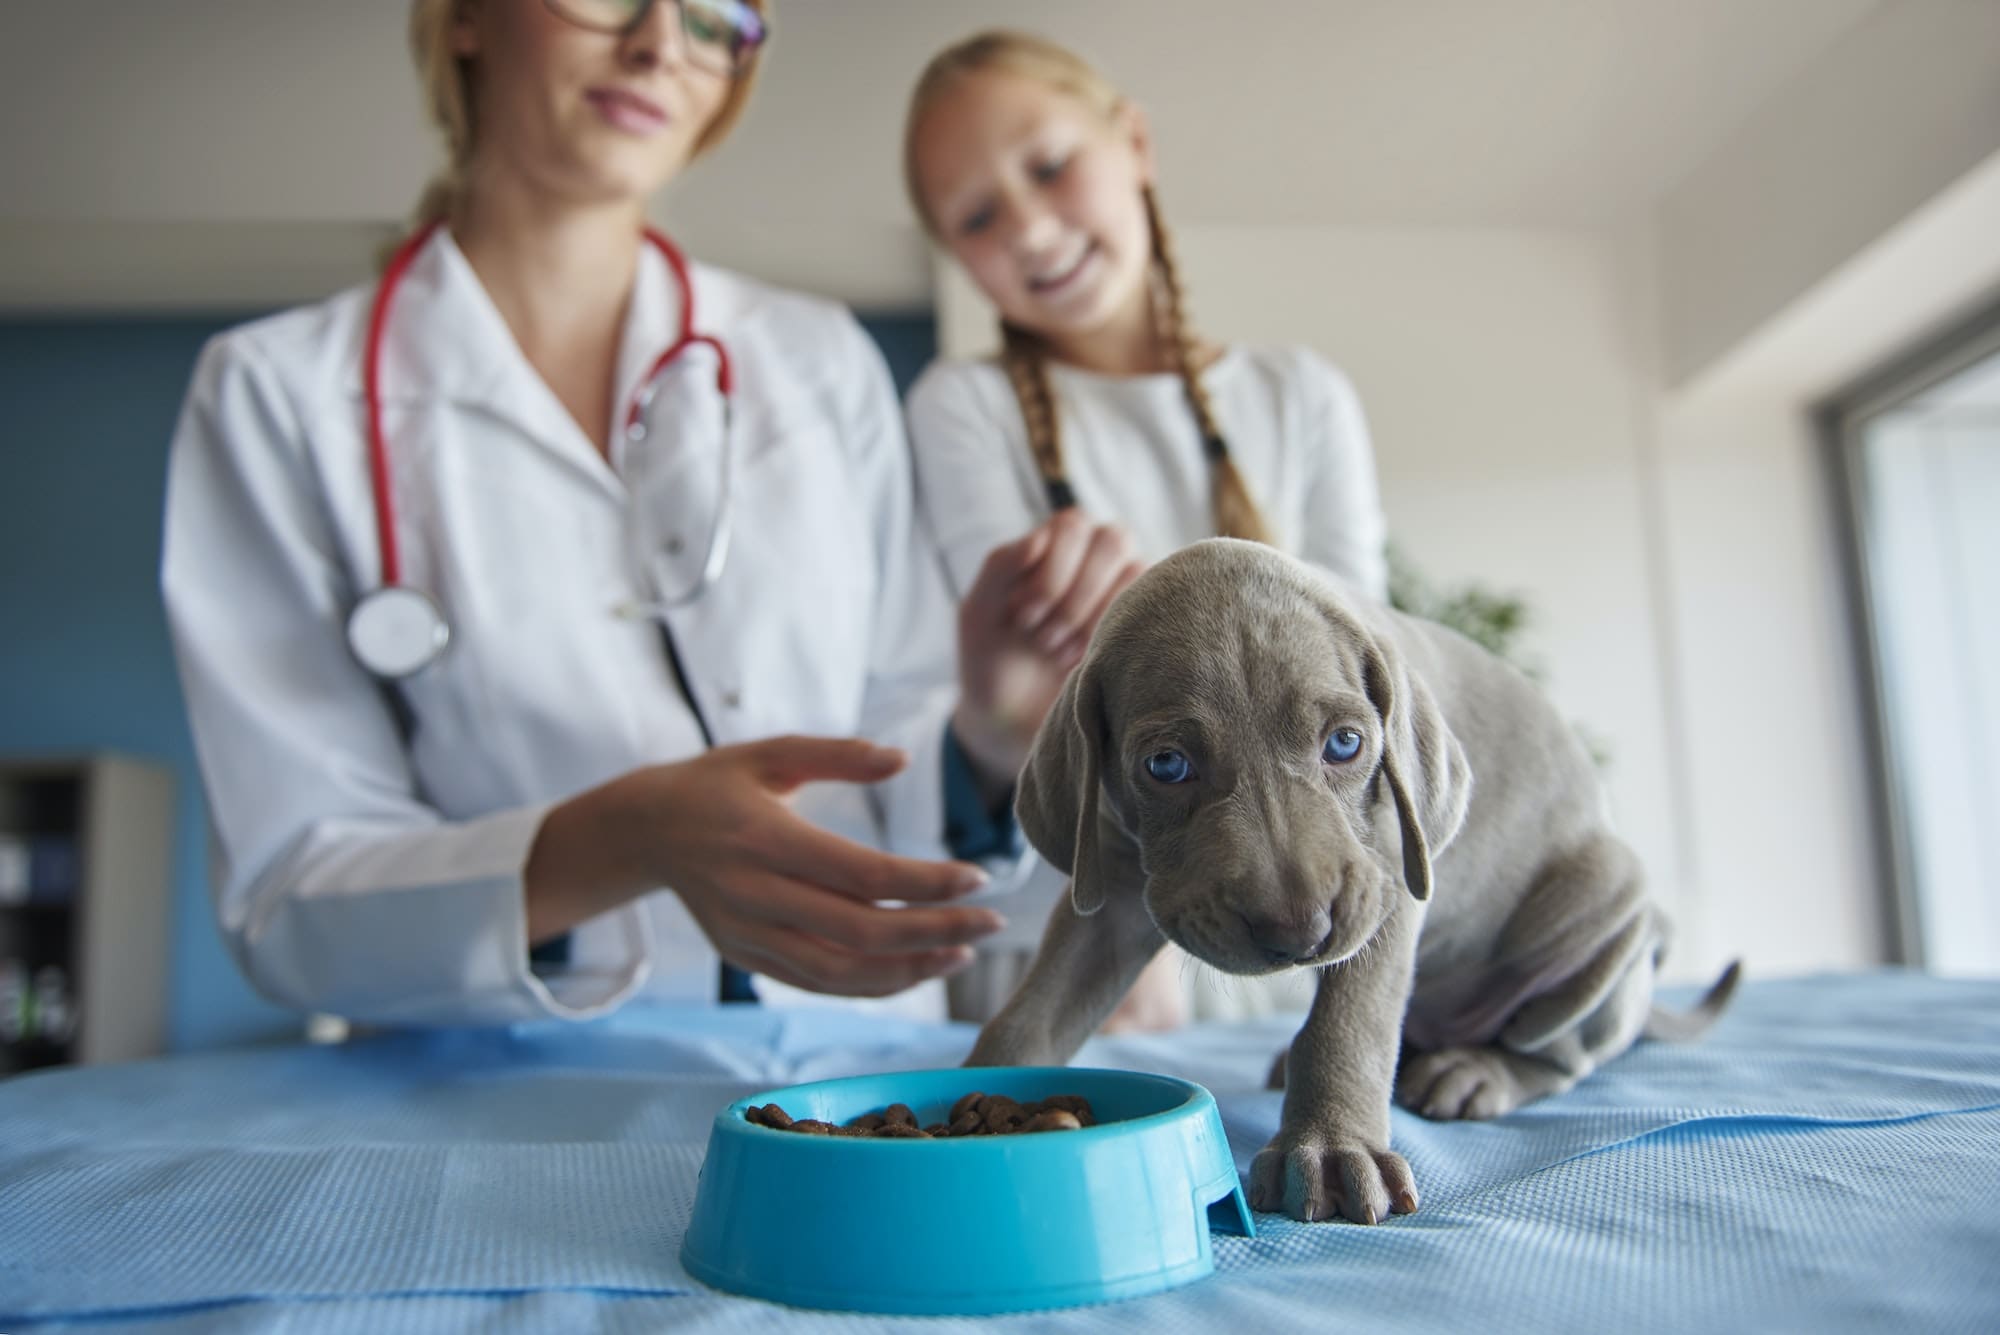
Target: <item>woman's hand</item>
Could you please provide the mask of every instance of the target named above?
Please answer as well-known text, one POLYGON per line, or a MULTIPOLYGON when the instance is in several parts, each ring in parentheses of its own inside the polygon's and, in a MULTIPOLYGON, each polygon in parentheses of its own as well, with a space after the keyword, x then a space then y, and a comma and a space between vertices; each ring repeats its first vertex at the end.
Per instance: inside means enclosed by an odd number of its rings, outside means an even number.
POLYGON ((634 771, 551 810, 538 835, 526 870, 529 940, 545 939, 652 890, 667 887, 677 893, 723 958, 744 969, 813 991, 860 996, 887 995, 971 963, 969 944, 999 929, 1005 921, 989 910, 948 906, 948 901, 985 883, 984 872, 966 864, 891 856, 824 831, 793 813, 785 798, 811 781, 878 782, 905 765, 904 753, 860 740, 792 736, 711 750, 691 760, 634 771), (883 901, 902 901, 912 908, 883 907, 883 901))
POLYGON ((1059 694, 1068 675, 1082 657, 1095 626, 1113 599, 1145 568, 1128 533, 1116 525, 1093 522, 1075 508, 1063 510, 1029 534, 990 552, 960 607, 958 629, 961 699, 953 720, 954 733, 987 779, 1003 788, 1018 774, 1044 716, 1059 694))

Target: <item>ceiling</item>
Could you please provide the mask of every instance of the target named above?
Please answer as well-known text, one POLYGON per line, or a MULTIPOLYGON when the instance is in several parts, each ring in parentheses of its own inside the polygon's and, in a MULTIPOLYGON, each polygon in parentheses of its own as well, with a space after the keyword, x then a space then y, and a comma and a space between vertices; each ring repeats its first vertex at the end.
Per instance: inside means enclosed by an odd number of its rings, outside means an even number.
POLYGON ((751 116, 702 186, 731 210, 807 210, 900 224, 906 211, 897 173, 904 100, 921 64, 945 43, 996 21, 1053 35, 1083 51, 1150 112, 1174 214, 1207 223, 1597 226, 1643 212, 1714 149, 1739 122, 1878 4, 1878 0, 1160 0, 778 0, 775 47, 751 116))
MULTIPOLYGON (((883 0, 775 0, 776 40, 748 116, 724 150, 670 190, 663 214, 697 253, 865 304, 922 299, 931 287, 928 252, 908 216, 897 165, 905 97, 922 63, 945 43, 997 22, 1044 32, 1082 50, 1149 111, 1169 215, 1184 225, 1597 228, 1635 222, 1872 11, 1919 0, 883 0)), ((383 232, 405 217, 436 157, 404 49, 405 0, 179 0, 167 5, 78 0, 66 4, 0 7, 0 121, 18 129, 0 141, 0 303, 52 304, 87 286, 109 301, 236 286, 269 300, 317 289, 327 273, 361 266, 383 232)))

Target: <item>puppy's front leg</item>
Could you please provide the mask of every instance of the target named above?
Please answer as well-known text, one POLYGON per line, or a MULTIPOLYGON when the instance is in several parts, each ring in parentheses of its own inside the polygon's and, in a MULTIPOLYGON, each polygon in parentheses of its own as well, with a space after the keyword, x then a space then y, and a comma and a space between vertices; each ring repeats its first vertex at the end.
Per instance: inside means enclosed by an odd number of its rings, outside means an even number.
POLYGON ((1423 914, 1421 905, 1402 903, 1358 955, 1321 971, 1314 1004, 1286 1059, 1286 1087, 1280 1131, 1253 1161, 1249 1194, 1252 1207, 1309 1221, 1341 1216, 1370 1225, 1393 1213, 1411 1213, 1418 1207, 1418 1195, 1408 1163, 1389 1148, 1390 1112, 1403 1018, 1412 980, 1415 942, 1423 914))
POLYGON ((1067 898, 1052 912, 1042 943, 1026 976, 1001 1011, 984 1026, 966 1063, 970 1066, 1027 1065, 1064 1065, 1110 1013, 1165 942, 1136 890, 1109 894, 1102 908, 1088 917, 1079 916, 1067 898))

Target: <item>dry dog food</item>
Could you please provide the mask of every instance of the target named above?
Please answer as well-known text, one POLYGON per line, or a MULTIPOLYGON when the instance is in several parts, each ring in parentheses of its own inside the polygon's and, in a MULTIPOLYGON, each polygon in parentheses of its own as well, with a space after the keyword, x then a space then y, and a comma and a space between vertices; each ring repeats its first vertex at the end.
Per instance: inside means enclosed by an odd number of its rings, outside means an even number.
POLYGON ((815 1119, 793 1119, 778 1104, 752 1105, 744 1114, 751 1123, 779 1130, 840 1137, 931 1139, 1078 1129, 1096 1124, 1089 1101, 1081 1096, 1059 1094, 1025 1104, 1003 1095, 988 1095, 976 1091, 959 1098, 944 1121, 920 1128, 913 1110, 901 1103, 856 1117, 843 1126, 815 1119))

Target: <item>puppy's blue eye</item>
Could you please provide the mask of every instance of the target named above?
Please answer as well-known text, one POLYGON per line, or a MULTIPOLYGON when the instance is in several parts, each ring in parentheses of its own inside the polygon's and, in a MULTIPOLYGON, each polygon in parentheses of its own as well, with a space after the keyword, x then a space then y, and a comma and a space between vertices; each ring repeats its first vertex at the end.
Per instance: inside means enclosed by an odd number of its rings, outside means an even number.
POLYGON ((1335 729, 1323 746, 1322 761, 1333 764, 1345 763, 1355 758, 1361 748, 1363 739, 1360 731, 1350 728, 1335 729))
POLYGON ((1150 755, 1145 762, 1148 773, 1156 780, 1168 784, 1182 783, 1192 777, 1192 764, 1184 754, 1175 750, 1167 750, 1150 755))

